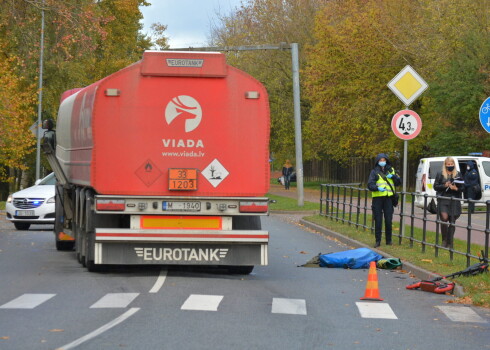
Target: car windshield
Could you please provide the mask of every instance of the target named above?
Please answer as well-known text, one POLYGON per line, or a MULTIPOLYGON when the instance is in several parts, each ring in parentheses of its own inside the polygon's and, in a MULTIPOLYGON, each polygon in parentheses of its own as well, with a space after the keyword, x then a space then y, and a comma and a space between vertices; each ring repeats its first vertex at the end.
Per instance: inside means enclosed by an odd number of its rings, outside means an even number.
POLYGON ((38 185, 55 185, 56 183, 56 176, 55 178, 54 173, 51 173, 40 181, 38 185))

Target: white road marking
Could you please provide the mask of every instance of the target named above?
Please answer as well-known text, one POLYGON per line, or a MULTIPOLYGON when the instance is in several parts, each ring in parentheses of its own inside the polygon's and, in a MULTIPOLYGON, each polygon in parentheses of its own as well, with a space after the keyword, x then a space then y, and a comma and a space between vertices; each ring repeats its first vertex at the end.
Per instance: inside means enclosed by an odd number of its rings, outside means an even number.
POLYGON ((362 318, 369 318, 392 319, 398 319, 391 308, 388 303, 376 303, 360 302, 356 302, 357 306, 362 318))
POLYGON ((475 311, 468 307, 450 306, 435 306, 438 308, 451 320, 457 322, 468 322, 483 323, 487 323, 487 321, 478 315, 475 311))
POLYGON ((149 293, 156 293, 160 290, 164 283, 166 279, 167 274, 167 270, 162 270, 161 269, 160 274, 152 288, 150 289, 149 293))
POLYGON ((89 308, 124 308, 128 306, 140 293, 108 293, 98 301, 89 308))
POLYGON ((306 303, 304 299, 297 299, 277 298, 273 298, 272 307, 272 313, 288 314, 303 315, 307 315, 306 307, 306 303))
POLYGON ((101 327, 90 333, 72 342, 61 347, 55 350, 67 350, 72 349, 85 342, 94 338, 124 321, 141 309, 138 308, 132 308, 117 318, 101 327))
POLYGON ((32 309, 45 302, 55 296, 57 294, 23 294, 17 298, 7 303, 0 306, 1 309, 32 309))
POLYGON ((214 295, 201 295, 191 294, 181 307, 181 310, 187 310, 210 311, 216 311, 220 303, 224 296, 214 295))

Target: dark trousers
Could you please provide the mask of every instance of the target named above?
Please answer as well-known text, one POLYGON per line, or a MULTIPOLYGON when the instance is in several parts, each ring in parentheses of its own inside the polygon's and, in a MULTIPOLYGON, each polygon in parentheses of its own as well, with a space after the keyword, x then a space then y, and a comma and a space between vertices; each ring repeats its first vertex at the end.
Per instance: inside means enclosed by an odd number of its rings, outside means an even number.
POLYGON ((392 223, 394 210, 392 202, 391 197, 385 196, 379 197, 373 197, 372 202, 372 206, 373 214, 375 222, 375 238, 377 243, 381 242, 382 231, 383 217, 385 222, 385 239, 387 244, 392 242, 392 223))
MULTIPOLYGON (((473 186, 468 186, 468 187, 466 190, 466 198, 468 199, 472 199, 474 200, 476 196, 476 193, 473 186)), ((474 213, 475 208, 475 204, 476 203, 468 202, 468 211, 472 213, 474 213)))
POLYGON ((290 180, 291 176, 289 175, 285 175, 284 178, 285 185, 285 189, 289 189, 290 187, 290 180))

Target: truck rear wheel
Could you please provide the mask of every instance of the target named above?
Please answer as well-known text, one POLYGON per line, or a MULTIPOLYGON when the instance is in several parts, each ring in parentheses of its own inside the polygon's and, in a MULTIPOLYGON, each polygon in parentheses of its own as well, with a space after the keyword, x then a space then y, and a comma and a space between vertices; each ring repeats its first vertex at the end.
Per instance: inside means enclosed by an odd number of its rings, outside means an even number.
POLYGON ((80 236, 83 236, 84 246, 84 250, 85 254, 84 259, 85 264, 83 265, 91 272, 96 272, 101 270, 101 265, 95 264, 95 212, 93 208, 94 199, 94 195, 91 190, 87 190, 82 197, 82 208, 83 214, 82 216, 85 220, 84 224, 80 226, 80 236))
POLYGON ((62 241, 59 239, 59 235, 64 229, 64 222, 65 216, 64 218, 63 202, 62 197, 64 193, 62 185, 56 184, 55 211, 55 217, 54 230, 56 249, 59 251, 72 251, 75 245, 75 241, 62 241))
POLYGON ((14 222, 14 225, 17 230, 28 230, 31 224, 28 223, 14 222))

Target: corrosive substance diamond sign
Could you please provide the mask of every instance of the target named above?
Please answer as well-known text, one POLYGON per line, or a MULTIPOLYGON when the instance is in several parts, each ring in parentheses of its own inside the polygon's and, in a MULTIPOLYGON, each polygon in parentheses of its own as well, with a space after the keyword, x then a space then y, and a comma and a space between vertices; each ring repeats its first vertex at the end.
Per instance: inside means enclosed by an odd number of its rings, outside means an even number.
POLYGON ((408 106, 416 99, 427 89, 428 85, 424 80, 411 66, 408 65, 400 71, 390 82, 388 86, 403 103, 408 106))

